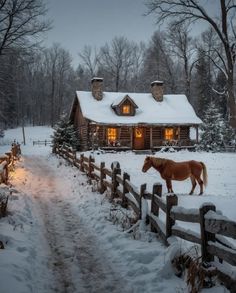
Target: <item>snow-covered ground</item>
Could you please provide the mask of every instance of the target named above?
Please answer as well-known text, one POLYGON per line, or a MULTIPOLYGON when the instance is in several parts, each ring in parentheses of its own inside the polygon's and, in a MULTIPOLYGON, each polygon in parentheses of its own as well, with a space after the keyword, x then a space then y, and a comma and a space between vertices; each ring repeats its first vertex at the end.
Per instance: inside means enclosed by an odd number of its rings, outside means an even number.
MULTIPOLYGON (((184 280, 176 277, 171 265, 171 259, 179 248, 179 244, 174 243, 167 248, 151 232, 139 230, 134 233, 127 233, 112 221, 118 213, 123 214, 118 210, 113 210, 106 196, 93 192, 91 186, 87 184, 87 178, 75 168, 67 165, 63 159, 55 157, 48 146, 33 146, 32 141, 49 139, 52 130, 45 127, 29 127, 25 129, 26 135, 26 145, 21 147, 23 155, 15 170, 11 175, 12 191, 9 202, 9 215, 5 218, 0 219, 0 239, 6 248, 0 251, 0 293, 57 292, 135 292, 161 292, 165 293, 180 292, 189 292, 184 280)), ((179 198, 179 205, 188 208, 197 208, 204 202, 213 202, 218 210, 231 219, 236 220, 235 206, 236 202, 236 153, 203 153, 183 151, 172 153, 156 153, 155 156, 171 158, 177 161, 193 159, 203 161, 207 165, 209 180, 208 186, 203 196, 198 196, 199 188, 194 195, 189 196, 191 181, 173 182, 173 187, 179 198)), ((122 169, 130 174, 132 183, 138 186, 146 182, 150 191, 154 182, 162 182, 164 194, 167 188, 157 172, 152 169, 143 175, 141 169, 145 155, 136 155, 130 152, 126 153, 107 153, 95 152, 94 156, 97 163, 104 160, 108 167, 114 161, 119 161, 122 169)), ((22 143, 22 134, 21 129, 13 129, 6 132, 4 139, 0 143, 0 153, 8 152, 10 146, 3 143, 10 143, 15 139, 22 143)), ((205 289, 201 292, 229 292, 221 286, 217 286, 211 289, 205 289)), ((181 249, 184 249, 185 242, 181 242, 181 249)))

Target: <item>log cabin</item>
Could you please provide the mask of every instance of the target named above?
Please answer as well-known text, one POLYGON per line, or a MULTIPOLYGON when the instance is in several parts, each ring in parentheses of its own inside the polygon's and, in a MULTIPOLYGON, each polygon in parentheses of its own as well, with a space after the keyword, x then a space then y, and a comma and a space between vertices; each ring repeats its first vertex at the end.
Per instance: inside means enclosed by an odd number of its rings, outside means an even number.
POLYGON ((163 81, 152 81, 149 93, 103 92, 103 79, 96 77, 91 80, 91 91, 77 91, 74 99, 70 113, 70 119, 78 133, 78 138, 80 142, 81 150, 88 150, 96 147, 104 149, 127 150, 157 150, 163 147, 186 148, 193 148, 198 142, 198 127, 202 122, 195 112, 185 95, 175 94, 164 94, 163 81))

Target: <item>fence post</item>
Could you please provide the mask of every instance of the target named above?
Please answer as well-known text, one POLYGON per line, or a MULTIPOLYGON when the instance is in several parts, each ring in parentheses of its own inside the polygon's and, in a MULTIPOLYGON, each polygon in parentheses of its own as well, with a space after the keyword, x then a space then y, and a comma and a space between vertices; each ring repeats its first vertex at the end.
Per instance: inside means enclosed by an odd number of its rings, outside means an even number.
POLYGON ((214 205, 210 203, 207 203, 202 205, 199 211, 200 213, 200 221, 201 239, 202 262, 210 262, 214 260, 214 256, 208 253, 207 249, 208 243, 208 241, 212 241, 215 242, 215 234, 213 233, 207 232, 205 229, 205 215, 209 210, 215 211, 216 209, 215 205, 214 205))
MULTIPOLYGON (((159 206, 155 203, 154 196, 156 195, 160 197, 162 196, 162 184, 160 183, 155 183, 153 186, 151 202, 151 213, 158 217, 159 215, 159 206)), ((155 227, 154 227, 151 222, 151 230, 152 232, 156 232, 156 231, 155 227)))
POLYGON ((99 190, 101 194, 105 192, 104 191, 106 190, 106 188, 103 181, 106 177, 106 175, 104 171, 105 167, 105 162, 101 162, 100 165, 100 190, 99 190))
POLYGON ((73 152, 73 165, 77 164, 76 163, 76 150, 71 151, 73 152))
POLYGON ((81 154, 80 157, 80 171, 83 172, 84 172, 84 168, 83 164, 84 160, 84 154, 81 154))
POLYGON ((175 194, 171 194, 166 197, 166 239, 172 235, 172 227, 175 223, 175 219, 174 221, 170 216, 170 214, 172 206, 174 206, 178 205, 178 198, 175 194))
POLYGON ((93 157, 90 155, 89 157, 88 164, 89 168, 88 172, 88 176, 91 180, 93 176, 92 173, 94 170, 94 169, 91 163, 93 163, 95 161, 93 157))
POLYGON ((111 197, 112 199, 116 197, 116 192, 117 188, 119 185, 119 184, 116 179, 116 175, 119 174, 121 174, 121 169, 119 168, 114 167, 112 171, 112 184, 111 197))
POLYGON ((123 179, 122 186, 123 184, 122 199, 121 205, 123 208, 127 208, 128 206, 128 202, 126 197, 125 194, 129 192, 127 188, 125 186, 125 182, 126 180, 130 180, 130 175, 128 173, 124 172, 123 175, 123 179))
POLYGON ((5 168, 5 178, 6 182, 5 183, 7 184, 9 178, 9 174, 8 163, 5 168))
POLYGON ((140 187, 140 191, 139 206, 139 211, 140 209, 139 215, 139 219, 142 219, 142 198, 144 197, 144 193, 146 189, 147 184, 145 183, 146 184, 142 184, 140 187))

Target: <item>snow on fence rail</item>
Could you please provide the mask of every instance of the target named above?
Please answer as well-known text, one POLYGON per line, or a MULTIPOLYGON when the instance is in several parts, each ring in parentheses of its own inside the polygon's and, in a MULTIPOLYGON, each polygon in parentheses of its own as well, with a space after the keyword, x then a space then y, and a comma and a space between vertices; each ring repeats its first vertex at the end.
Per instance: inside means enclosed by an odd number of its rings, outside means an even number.
MULTIPOLYGON (((85 173, 92 180, 97 180, 100 193, 108 189, 111 191, 111 198, 119 197, 121 206, 125 208, 129 206, 132 208, 139 219, 147 218, 151 225, 151 230, 158 233, 165 243, 168 245, 168 240, 170 236, 176 236, 180 238, 201 245, 202 263, 214 261, 215 256, 219 258, 220 262, 224 261, 233 266, 236 266, 236 249, 224 236, 236 239, 236 222, 232 221, 216 212, 216 207, 212 204, 207 203, 202 205, 200 209, 187 209, 178 206, 178 197, 174 194, 169 194, 164 198, 162 198, 162 183, 155 183, 151 193, 146 190, 146 184, 137 187, 131 183, 129 174, 125 173, 121 174, 121 170, 118 164, 112 169, 106 167, 104 161, 97 166, 92 156, 86 157, 82 153, 78 159, 75 152, 70 147, 65 146, 61 147, 54 147, 53 152, 58 154, 85 173), (176 224, 177 221, 196 223, 200 224, 200 234, 192 231, 184 229, 176 224), (151 200, 151 210, 146 214, 142 214, 142 205, 144 205, 146 200, 151 200), (165 216, 164 222, 159 216, 160 209, 164 212, 165 216)), ((226 286, 235 288, 236 284, 235 278, 230 276, 223 272, 217 270, 217 274, 226 285, 226 286)))

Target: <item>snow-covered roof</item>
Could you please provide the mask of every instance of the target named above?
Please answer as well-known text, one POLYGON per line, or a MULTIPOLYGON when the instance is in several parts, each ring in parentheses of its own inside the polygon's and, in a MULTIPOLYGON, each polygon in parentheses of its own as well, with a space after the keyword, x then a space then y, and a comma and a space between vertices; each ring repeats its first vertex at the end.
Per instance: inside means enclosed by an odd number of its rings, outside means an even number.
POLYGON ((163 95, 163 102, 158 102, 153 98, 151 93, 132 93, 110 92, 103 92, 103 99, 99 101, 92 96, 91 92, 81 91, 76 92, 80 105, 84 117, 95 122, 103 124, 124 124, 128 125, 141 124, 175 124, 188 125, 201 124, 202 122, 197 116, 194 110, 185 95, 163 95), (120 101, 127 95, 131 98, 138 107, 135 116, 118 116, 112 108, 111 105, 120 101))

